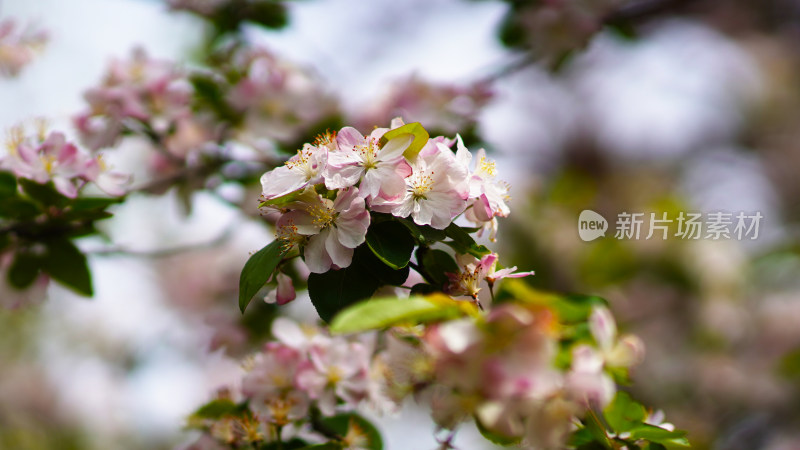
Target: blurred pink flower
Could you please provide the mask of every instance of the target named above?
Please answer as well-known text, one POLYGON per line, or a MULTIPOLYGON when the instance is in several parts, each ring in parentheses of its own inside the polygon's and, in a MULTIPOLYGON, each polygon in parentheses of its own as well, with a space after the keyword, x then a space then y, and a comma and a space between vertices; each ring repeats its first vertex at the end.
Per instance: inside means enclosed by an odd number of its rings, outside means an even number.
POLYGON ((339 337, 335 337, 328 340, 313 342, 309 349, 310 365, 306 365, 297 375, 298 386, 308 392, 309 396, 316 401, 321 412, 326 415, 334 415, 338 398, 349 404, 354 405, 367 398, 369 391, 369 368, 371 355, 366 347, 358 342, 351 342, 339 337))
POLYGON ((644 344, 638 337, 631 335, 625 335, 618 338, 616 324, 613 317, 608 309, 604 307, 596 307, 593 311, 589 319, 589 325, 591 333, 598 345, 603 359, 607 365, 614 367, 627 367, 640 363, 644 356, 644 344))
POLYGON ((244 115, 244 121, 238 132, 238 139, 258 149, 268 147, 271 141, 291 142, 296 139, 311 126, 326 117, 338 113, 338 101, 323 89, 321 80, 312 72, 296 66, 278 57, 268 50, 260 47, 245 47, 233 56, 233 66, 237 73, 244 75, 231 89, 229 100, 234 109, 244 115))
POLYGON ((573 349, 571 369, 566 378, 566 385, 570 398, 580 403, 585 407, 594 407, 603 408, 611 401, 616 391, 614 383, 610 376, 603 371, 604 363, 602 355, 595 349, 587 345, 579 345, 573 349))
POLYGON ((93 182, 101 189, 110 195, 117 196, 123 195, 130 180, 130 176, 109 171, 100 156, 94 157, 80 150, 73 144, 67 141, 63 133, 57 132, 47 133, 42 127, 36 136, 25 136, 23 127, 17 127, 12 130, 8 143, 9 155, 0 159, 0 167, 10 170, 18 177, 30 179, 42 184, 52 181, 56 189, 65 196, 72 198, 77 197, 79 190, 88 182, 93 182))
POLYGON ((394 82, 385 96, 371 102, 372 107, 365 112, 359 111, 353 120, 358 127, 365 128, 377 123, 385 123, 394 117, 401 116, 412 122, 419 122, 425 124, 426 128, 450 135, 461 132, 474 125, 481 110, 493 98, 488 84, 478 83, 462 86, 432 83, 413 75, 405 79, 394 82))
POLYGON ((41 30, 37 30, 32 26, 20 29, 14 19, 6 19, 0 22, 0 76, 11 77, 17 76, 24 66, 28 65, 33 59, 36 53, 43 48, 49 39, 47 33, 41 30))
POLYGON ((84 144, 92 150, 115 146, 123 134, 131 132, 139 133, 155 141, 177 157, 185 157, 188 150, 197 148, 214 137, 213 127, 197 125, 196 121, 202 117, 192 113, 191 104, 194 90, 185 73, 172 62, 151 58, 142 48, 136 48, 129 60, 113 60, 101 85, 87 90, 83 96, 89 105, 89 110, 79 114, 73 119, 84 144))
POLYGON ((308 364, 306 357, 302 352, 277 342, 270 342, 265 347, 264 352, 257 354, 252 363, 252 367, 242 381, 242 393, 250 399, 250 408, 264 420, 268 422, 284 425, 307 416, 310 403, 310 398, 306 392, 297 388, 295 381, 295 376, 302 366, 308 364))

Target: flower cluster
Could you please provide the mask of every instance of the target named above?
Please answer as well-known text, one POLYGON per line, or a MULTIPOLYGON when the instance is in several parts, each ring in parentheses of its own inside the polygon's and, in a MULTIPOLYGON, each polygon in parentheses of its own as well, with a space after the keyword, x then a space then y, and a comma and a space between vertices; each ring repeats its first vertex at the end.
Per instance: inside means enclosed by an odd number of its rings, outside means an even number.
POLYGON ((496 443, 515 444, 528 448, 563 448, 580 440, 597 438, 585 434, 594 415, 602 413, 612 426, 606 429, 605 436, 626 445, 644 445, 650 440, 686 445, 682 433, 664 421, 661 411, 648 412, 623 392, 618 393, 614 382, 627 379, 628 369, 641 361, 645 348, 635 335, 618 336, 613 316, 602 302, 570 304, 570 321, 562 317, 559 297, 533 299, 528 296, 537 294, 518 283, 507 292, 529 298, 525 301, 507 298, 483 314, 474 307, 438 294, 426 297, 380 299, 354 305, 330 325, 331 333, 358 332, 379 328, 387 330, 376 339, 374 335, 331 336, 317 328, 279 317, 272 324, 273 341, 266 344, 263 351, 248 361, 239 394, 230 393, 200 408, 194 415, 195 426, 209 432, 204 436, 234 447, 279 441, 300 445, 326 440, 340 448, 376 448, 367 445, 369 424, 356 410, 366 406, 381 412, 399 410, 409 396, 429 407, 438 429, 449 431, 440 448, 452 448, 452 441, 460 424, 475 420, 482 434, 496 443), (344 418, 349 425, 334 430, 326 426, 344 418), (434 306, 441 316, 434 318, 430 309, 419 310, 423 305, 434 306))
POLYGON ((487 84, 479 83, 464 86, 445 84, 434 84, 414 75, 394 83, 384 97, 373 103, 371 108, 355 121, 359 127, 368 127, 376 123, 385 123, 398 116, 425 124, 430 129, 450 135, 461 132, 475 126, 479 111, 492 99, 492 92, 487 84))
MULTIPOLYGON (((310 418, 316 414, 323 418, 353 411, 357 405, 377 398, 376 384, 370 371, 373 352, 373 345, 365 339, 350 339, 342 337, 332 337, 319 328, 309 325, 302 325, 285 318, 277 318, 272 324, 272 333, 276 340, 267 343, 263 350, 245 363, 246 373, 241 381, 240 404, 247 404, 246 413, 233 414, 220 420, 204 420, 200 426, 209 430, 211 435, 228 444, 287 439, 292 433, 308 440, 322 440, 309 427, 310 418), (234 427, 244 432, 233 432, 234 427)), ((225 397, 232 398, 235 394, 228 390, 225 397)))
POLYGON ((281 215, 277 222, 277 236, 287 251, 296 246, 302 247, 305 261, 312 273, 323 273, 333 268, 345 268, 351 264, 354 249, 364 242, 371 219, 370 212, 387 213, 399 218, 411 218, 415 224, 441 230, 451 225, 456 217, 468 210, 467 217, 482 227, 496 228, 496 217, 508 215, 507 186, 495 180, 494 163, 487 159, 483 150, 479 150, 477 164, 471 168, 472 155, 458 136, 455 140, 440 137, 430 138, 419 124, 404 125, 401 119, 394 119, 390 128, 376 128, 366 137, 351 126, 320 136, 314 144, 307 144, 283 165, 264 174, 261 179, 263 206, 279 208, 281 215), (457 141, 457 152, 450 149, 457 141))
POLYGON ((239 129, 237 138, 261 150, 271 148, 273 141, 286 142, 295 142, 309 127, 338 112, 338 105, 334 97, 325 92, 320 81, 314 74, 278 57, 266 49, 259 47, 244 47, 231 55, 231 67, 240 75, 230 87, 228 100, 232 108, 243 117, 242 125, 239 129))
POLYGON ((101 85, 87 90, 84 96, 89 105, 89 110, 76 116, 74 121, 84 144, 91 149, 95 150, 116 145, 124 133, 137 133, 149 138, 158 149, 168 158, 175 159, 184 158, 189 151, 200 147, 213 138, 210 130, 192 113, 191 106, 194 90, 185 73, 172 62, 151 58, 143 49, 135 49, 130 60, 116 60, 112 62, 101 85))
POLYGON ((0 22, 0 76, 7 77, 12 77, 18 75, 24 66, 30 63, 38 51, 44 47, 48 40, 48 36, 46 32, 31 27, 19 28, 17 23, 12 19, 7 19, 0 22))
POLYGON ((559 448, 563 446, 576 421, 584 415, 588 408, 604 408, 615 395, 615 385, 605 370, 615 367, 627 367, 639 361, 643 352, 641 341, 629 335, 617 342, 613 321, 607 309, 598 306, 593 312, 590 321, 594 340, 575 346, 571 366, 561 369, 557 363, 560 348, 558 320, 549 309, 514 303, 506 303, 496 307, 483 319, 464 318, 430 326, 421 333, 402 334, 397 330, 380 356, 391 398, 398 401, 411 394, 431 405, 434 421, 444 429, 454 429, 461 423, 474 417, 487 432, 507 440, 522 441, 535 448, 559 448))
POLYGON ((41 184, 51 182, 60 193, 71 198, 77 197, 78 193, 87 183, 92 182, 109 195, 122 196, 130 180, 130 176, 113 171, 105 164, 101 155, 93 156, 69 142, 62 132, 48 132, 42 122, 37 133, 26 136, 24 127, 18 126, 11 129, 6 143, 8 154, 0 159, 0 168, 13 172, 17 177, 29 179, 41 184))

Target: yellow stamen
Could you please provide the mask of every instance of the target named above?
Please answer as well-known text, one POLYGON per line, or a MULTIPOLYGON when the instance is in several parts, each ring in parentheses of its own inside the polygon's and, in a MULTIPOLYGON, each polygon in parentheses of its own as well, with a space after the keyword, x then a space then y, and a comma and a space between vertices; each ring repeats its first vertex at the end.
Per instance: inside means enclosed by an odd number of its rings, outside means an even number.
POLYGON ((356 146, 355 149, 361 156, 363 163, 363 167, 368 170, 368 169, 375 168, 377 164, 378 144, 375 139, 368 139, 366 144, 356 146))
POLYGON ((312 152, 314 148, 307 144, 304 148, 298 151, 297 155, 293 159, 289 160, 284 164, 292 170, 299 170, 304 174, 307 181, 311 180, 316 174, 316 168, 312 161, 312 152))
POLYGON ((320 228, 324 228, 334 223, 335 220, 338 214, 336 212, 333 208, 324 204, 318 204, 310 207, 308 211, 312 216, 312 223, 320 228))
POLYGON ((17 155, 17 148, 24 142, 25 134, 24 127, 20 125, 17 125, 10 128, 7 133, 7 138, 5 143, 8 150, 11 155, 17 155))
POLYGON ((362 427, 351 418, 347 433, 343 438, 343 442, 346 448, 367 448, 370 443, 368 435, 362 427))
POLYGON ((413 173, 409 178, 410 189, 415 199, 425 199, 427 193, 431 191, 433 186, 433 178, 434 172, 427 174, 423 171, 413 173))
POLYGON ((476 172, 482 172, 486 174, 491 177, 494 177, 496 174, 496 163, 490 160, 484 156, 481 156, 478 163, 476 172))
POLYGON ((334 385, 343 379, 343 375, 342 370, 335 366, 328 367, 327 378, 329 384, 334 385))
POLYGON ((47 131, 49 124, 48 120, 45 118, 36 118, 34 122, 37 132, 38 139, 42 142, 46 139, 47 131))
POLYGON ((52 175, 53 170, 57 159, 54 155, 40 155, 39 158, 43 165, 45 170, 48 175, 52 175))
POLYGON ((314 145, 318 147, 327 147, 332 150, 336 149, 336 131, 325 130, 327 131, 319 135, 315 138, 314 145))
POLYGON ((276 231, 276 239, 281 242, 281 246, 284 252, 287 252, 297 245, 301 244, 305 238, 298 231, 297 227, 292 220, 288 220, 286 224, 279 226, 276 231))

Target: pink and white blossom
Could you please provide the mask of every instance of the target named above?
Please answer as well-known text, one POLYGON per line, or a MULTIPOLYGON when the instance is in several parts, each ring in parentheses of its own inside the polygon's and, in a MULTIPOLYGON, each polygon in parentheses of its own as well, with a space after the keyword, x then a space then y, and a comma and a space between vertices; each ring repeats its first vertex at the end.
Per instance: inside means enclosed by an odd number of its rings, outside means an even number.
POLYGON ((490 240, 494 240, 497 229, 497 217, 506 217, 510 214, 510 210, 506 203, 509 199, 509 184, 496 179, 496 163, 488 159, 484 149, 478 149, 477 158, 472 169, 473 156, 463 143, 461 137, 457 135, 457 145, 456 160, 469 171, 468 186, 468 208, 465 213, 466 218, 481 227, 479 237, 486 230, 490 230, 490 240))
POLYGON ((476 300, 481 289, 481 283, 485 280, 492 288, 495 282, 503 278, 519 278, 529 276, 534 274, 534 272, 514 272, 518 267, 514 267, 496 270, 498 256, 495 252, 484 256, 480 260, 470 255, 456 255, 456 261, 460 268, 459 273, 446 273, 449 282, 445 288, 445 290, 448 294, 458 296, 460 295, 469 296, 476 300))
POLYGON ((520 278, 535 275, 535 271, 515 272, 518 266, 514 266, 498 270, 496 268, 498 260, 498 256, 495 252, 491 254, 484 256, 481 261, 484 266, 488 265, 485 277, 488 283, 492 284, 501 279, 506 278, 520 278))
POLYGON ((371 208, 377 211, 390 213, 398 217, 412 217, 415 223, 422 225, 430 225, 437 229, 443 229, 450 225, 455 217, 463 212, 466 207, 465 201, 467 193, 464 187, 467 177, 467 171, 456 162, 454 154, 447 146, 440 142, 423 149, 414 161, 410 161, 411 174, 405 178, 405 192, 399 198, 394 200, 379 197, 372 200, 371 208))
POLYGON ((279 234, 290 235, 292 239, 304 241, 304 260, 310 271, 316 273, 324 273, 334 266, 341 268, 348 267, 352 261, 354 249, 364 242, 371 218, 365 207, 365 200, 358 195, 358 189, 353 187, 339 190, 334 201, 315 194, 311 200, 301 205, 301 209, 292 210, 283 215, 278 222, 279 234))
POLYGON ((325 183, 329 190, 353 186, 360 181, 359 190, 361 196, 370 199, 380 196, 386 199, 398 198, 405 190, 405 178, 411 174, 411 168, 402 155, 414 139, 412 135, 402 136, 389 141, 380 148, 380 138, 388 129, 377 128, 368 136, 363 136, 353 127, 345 127, 336 134, 338 150, 329 154, 328 165, 325 172, 325 183))
POLYGON ((263 174, 261 178, 263 200, 268 200, 280 197, 312 185, 323 182, 322 174, 327 164, 328 154, 326 149, 313 146, 306 143, 303 148, 283 165, 263 174))

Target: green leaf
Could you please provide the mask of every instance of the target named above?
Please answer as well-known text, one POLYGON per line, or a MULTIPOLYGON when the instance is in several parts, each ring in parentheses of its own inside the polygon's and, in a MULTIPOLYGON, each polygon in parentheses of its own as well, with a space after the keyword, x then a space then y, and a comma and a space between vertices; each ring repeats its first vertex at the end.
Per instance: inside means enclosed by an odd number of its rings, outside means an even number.
POLYGON ((229 415, 238 415, 241 409, 241 406, 229 399, 215 399, 198 408, 192 415, 194 418, 209 419, 216 420, 229 415))
POLYGON ((47 249, 47 254, 45 258, 42 258, 42 270, 49 274, 55 280, 71 289, 78 294, 89 297, 93 295, 92 281, 86 257, 69 239, 54 239, 45 242, 47 249))
POLYGON ((11 244, 11 242, 10 233, 5 232, 7 233, 0 233, 0 254, 7 247, 11 244))
POLYGON ((474 419, 476 425, 482 436, 491 442, 497 445, 504 446, 508 446, 515 445, 519 443, 522 437, 509 437, 501 434, 495 433, 487 429, 480 421, 477 416, 474 419))
POLYGON ((407 298, 387 298, 373 299, 358 303, 345 309, 335 316, 331 322, 330 331, 339 334, 360 332, 369 330, 385 328, 405 323, 422 323, 455 318, 465 314, 464 306, 472 304, 464 302, 458 302, 443 294, 435 295, 425 297, 415 296, 407 298))
POLYGON ((438 242, 443 241, 447 236, 444 230, 439 230, 434 228, 429 225, 418 225, 408 218, 391 217, 395 220, 408 228, 415 240, 421 244, 425 244, 429 245, 438 242))
POLYGON ((588 445, 593 442, 594 442, 594 438, 591 432, 586 428, 579 428, 573 432, 570 436, 568 441, 568 445, 570 448, 575 447, 579 447, 588 445))
POLYGON ((418 154, 428 141, 429 137, 428 133, 420 123, 413 122, 387 132, 380 138, 380 146, 383 147, 390 141, 397 139, 411 139, 411 143, 405 150, 403 154, 406 159, 413 160, 418 154))
POLYGON ((261 288, 265 285, 272 275, 285 253, 279 240, 275 240, 251 256, 246 263, 241 273, 239 283, 239 308, 243 314, 252 299, 261 288))
POLYGON ((409 273, 409 266, 399 270, 394 270, 379 260, 365 243, 355 249, 351 265, 345 269, 331 270, 322 274, 310 274, 308 280, 309 295, 318 313, 323 320, 328 322, 340 311, 348 306, 370 297, 382 285, 399 285, 405 282, 409 273))
POLYGON ((35 281, 39 274, 41 261, 39 257, 26 252, 20 252, 15 255, 15 258, 8 270, 7 277, 10 285, 19 289, 26 289, 35 281))
POLYGON ((575 294, 572 294, 560 297, 559 303, 556 307, 560 317, 567 322, 586 322, 594 309, 599 306, 608 306, 608 302, 604 299, 598 296, 575 294))
POLYGON ((604 413, 607 423, 611 426, 612 430, 618 433, 630 430, 636 425, 642 423, 646 416, 645 408, 640 404, 631 399, 628 393, 618 390, 612 402, 605 408, 604 413))
POLYGON ((114 215, 106 210, 111 206, 122 202, 125 199, 121 197, 119 198, 79 198, 74 200, 59 218, 69 221, 94 221, 109 218, 114 215))
POLYGON ((326 443, 316 444, 300 448, 299 450, 343 450, 343 445, 339 443, 333 442, 328 442, 326 443))
POLYGON ((426 283, 418 283, 412 287, 410 291, 410 295, 414 296, 415 295, 426 295, 438 292, 441 290, 436 287, 426 283))
POLYGON ((353 264, 360 266, 362 270, 368 275, 377 279, 379 287, 381 284, 396 286, 402 285, 407 280, 410 270, 408 265, 400 269, 396 270, 383 263, 373 252, 366 243, 355 249, 353 260, 353 264))
POLYGON ((299 189, 288 194, 261 202, 259 206, 261 207, 268 206, 272 206, 278 208, 286 207, 292 203, 299 201, 312 202, 317 194, 314 187, 310 186, 303 189, 299 189))
POLYGON ((676 446, 689 447, 690 443, 686 437, 686 432, 682 431, 672 431, 652 425, 646 424, 641 424, 630 430, 631 439, 642 439, 666 445, 672 445, 676 446))
POLYGON ((778 365, 778 374, 789 380, 800 381, 800 349, 795 349, 785 354, 781 359, 778 365))
POLYGON ((9 172, 0 171, 0 198, 9 196, 13 196, 17 194, 17 183, 15 175, 9 172))
POLYGON ((322 320, 328 322, 340 311, 348 306, 370 297, 380 285, 379 280, 369 275, 358 265, 352 263, 349 267, 337 270, 331 270, 322 274, 311 273, 308 278, 308 289, 311 300, 322 320))
POLYGON ((288 15, 285 6, 277 1, 271 1, 249 2, 250 7, 246 11, 245 20, 258 24, 267 28, 276 29, 284 28, 288 23, 288 15))
POLYGON ((71 203, 70 208, 73 211, 88 211, 103 210, 115 204, 123 203, 124 197, 111 198, 89 197, 82 197, 77 199, 76 199, 71 203))
POLYGON ((650 442, 649 442, 645 448, 645 450, 667 450, 667 448, 663 445, 658 443, 650 442))
POLYGON ((0 217, 5 217, 22 220, 32 219, 41 213, 37 205, 28 199, 19 197, 15 191, 14 195, 5 196, 0 195, 0 217))
POLYGON ((20 177, 19 182, 25 193, 32 199, 45 207, 50 206, 62 207, 72 201, 71 199, 63 195, 55 189, 55 188, 51 181, 45 184, 41 184, 29 179, 21 178, 20 177))
POLYGON ((195 91, 195 101, 201 105, 210 108, 219 118, 237 125, 242 120, 242 115, 231 107, 226 100, 226 94, 219 82, 209 75, 203 74, 196 74, 189 77, 195 91))
POLYGON ((341 436, 357 433, 366 438, 367 442, 366 449, 371 450, 383 450, 383 443, 380 433, 374 425, 367 419, 355 413, 345 413, 331 417, 321 418, 320 421, 323 426, 341 436))
POLYGON ((586 428, 597 442, 605 448, 610 450, 614 448, 605 430, 605 428, 593 410, 589 410, 584 420, 584 424, 586 428))
POLYGON ((393 269, 397 270, 407 266, 410 260, 415 244, 414 240, 409 233, 408 229, 400 223, 393 221, 387 221, 371 225, 366 235, 366 242, 372 252, 384 263, 393 269))
POLYGON ((490 254, 491 252, 488 248, 482 245, 478 245, 464 229, 452 222, 445 230, 446 235, 453 240, 445 242, 445 243, 461 254, 471 254, 477 258, 490 254))
POLYGON ((608 305, 607 301, 601 297, 595 296, 572 294, 567 296, 538 290, 530 286, 524 281, 520 279, 506 279, 501 286, 501 290, 508 293, 518 301, 548 307, 556 312, 560 321, 566 324, 584 324, 595 307, 608 305))
POLYGON ((445 273, 451 273, 458 274, 460 270, 458 265, 452 256, 443 250, 435 249, 428 249, 424 251, 418 252, 418 256, 421 256, 421 263, 425 273, 431 280, 430 280, 438 289, 442 289, 444 285, 448 282, 448 278, 445 273))

